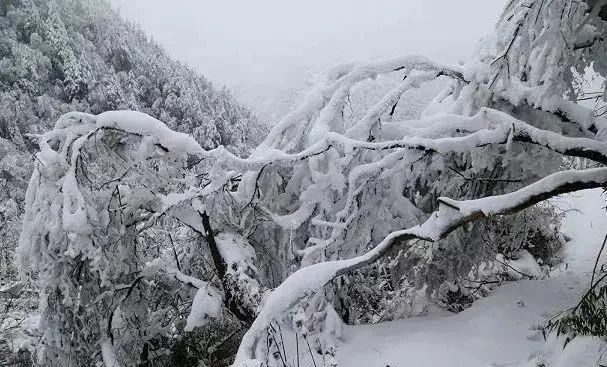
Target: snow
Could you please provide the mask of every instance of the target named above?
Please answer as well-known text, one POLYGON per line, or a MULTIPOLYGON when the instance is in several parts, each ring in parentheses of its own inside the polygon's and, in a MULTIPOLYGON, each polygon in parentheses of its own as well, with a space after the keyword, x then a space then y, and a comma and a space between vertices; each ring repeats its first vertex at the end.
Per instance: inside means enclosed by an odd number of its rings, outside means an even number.
POLYGON ((108 111, 97 116, 97 126, 102 127, 117 128, 130 133, 138 134, 155 137, 158 143, 173 153, 173 154, 185 156, 188 154, 196 155, 204 151, 197 142, 189 135, 173 131, 160 121, 146 114, 134 111, 108 111))
POLYGON ((63 198, 64 204, 62 217, 64 230, 71 233, 88 234, 92 233, 92 229, 88 222, 84 201, 84 199, 78 188, 74 170, 70 170, 64 179, 63 184, 63 191, 65 194, 63 198), (75 205, 76 207, 72 210, 75 205))
POLYGON ((506 260, 502 258, 501 260, 511 266, 506 268, 508 275, 511 279, 516 279, 520 280, 527 276, 533 277, 535 279, 540 279, 544 278, 546 274, 542 270, 541 266, 537 262, 536 260, 528 251, 524 250, 519 253, 519 258, 515 260, 506 260))
POLYGON ((108 111, 95 116, 83 113, 73 113, 67 114, 61 117, 56 124, 55 129, 70 129, 75 125, 82 125, 89 126, 93 123, 96 128, 112 128, 139 135, 153 137, 156 143, 161 145, 176 155, 199 154, 204 150, 200 146, 193 138, 186 134, 175 132, 170 129, 162 122, 144 113, 133 111, 108 111))
POLYGON ((201 288, 197 291, 192 304, 190 313, 187 318, 186 325, 184 331, 189 332, 193 331, 196 327, 204 326, 210 319, 215 317, 221 313, 222 309, 222 298, 218 291, 213 286, 201 288))
POLYGON ((146 264, 147 267, 146 272, 155 273, 162 269, 167 275, 172 276, 179 281, 189 285, 198 289, 194 297, 189 314, 186 321, 186 325, 183 330, 190 333, 197 327, 203 326, 213 318, 217 317, 221 313, 223 304, 223 298, 221 292, 211 283, 185 274, 175 268, 167 267, 160 257, 146 264))
MULTIPOLYGON (((323 111, 326 107, 330 107, 321 118, 320 130, 314 133, 317 135, 325 129, 335 110, 335 106, 340 104, 340 96, 344 96, 343 91, 350 88, 355 84, 363 80, 402 69, 436 73, 441 72, 452 75, 460 72, 459 68, 451 66, 437 64, 424 57, 415 55, 406 55, 388 59, 372 61, 367 63, 342 65, 330 72, 326 83, 318 86, 309 92, 302 102, 300 106, 287 115, 273 127, 267 137, 253 154, 253 158, 268 148, 282 148, 286 151, 289 146, 296 140, 293 136, 297 137, 303 127, 314 117, 315 111, 323 111), (337 92, 338 98, 332 98, 337 92)), ((413 84, 409 82, 405 82, 405 89, 413 84)))
POLYGON ((242 236, 234 233, 221 232, 215 236, 216 243, 221 256, 229 268, 233 264, 239 264, 241 263, 252 264, 256 256, 255 251, 242 236))
POLYGON ((104 338, 101 343, 101 347, 102 357, 105 367, 121 367, 117 360, 114 350, 113 346, 109 338, 104 338))
MULTIPOLYGON (((193 199, 210 197, 241 171, 260 169, 259 174, 246 174, 239 188, 239 197, 247 196, 251 205, 257 191, 263 196, 266 184, 271 197, 273 184, 279 181, 260 173, 268 165, 283 165, 295 167, 293 176, 285 180, 287 193, 293 193, 297 206, 287 204, 288 214, 264 213, 284 230, 293 232, 310 221, 319 228, 309 242, 313 245, 299 251, 302 268, 291 275, 271 294, 241 344, 236 363, 241 364, 256 356, 258 342, 270 324, 292 311, 293 306, 337 276, 375 261, 392 248, 406 245, 413 239, 437 241, 464 223, 484 217, 511 213, 566 190, 604 186, 607 181, 607 168, 558 172, 520 190, 508 194, 467 201, 440 198, 439 210, 421 225, 391 233, 373 249, 350 259, 314 264, 320 256, 314 256, 344 232, 357 217, 355 199, 372 177, 389 175, 389 168, 403 166, 408 151, 466 152, 492 144, 505 144, 509 149, 513 141, 529 142, 566 155, 590 158, 607 164, 607 144, 596 140, 566 137, 551 131, 538 129, 499 111, 483 108, 477 114, 464 107, 463 114, 471 117, 444 115, 422 120, 387 124, 384 133, 381 118, 409 90, 444 73, 459 79, 459 70, 435 64, 415 55, 382 61, 342 66, 308 96, 302 105, 274 127, 268 137, 249 159, 238 158, 222 147, 205 152, 192 137, 168 129, 162 122, 139 112, 115 111, 95 116, 75 113, 63 116, 57 123, 56 130, 41 137, 41 161, 69 165, 56 170, 63 195, 62 225, 71 244, 63 254, 75 258, 80 252, 92 258, 96 249, 79 240, 91 235, 88 207, 78 186, 76 169, 82 147, 99 132, 115 129, 142 137, 137 156, 144 160, 158 148, 162 157, 181 159, 193 155, 209 159, 214 165, 209 172, 212 182, 208 186, 157 195, 163 207, 150 217, 141 229, 156 223, 157 219, 172 210, 175 218, 184 217, 186 225, 196 218, 194 208, 185 207, 193 199), (405 70, 407 78, 377 102, 343 135, 343 106, 353 86, 363 80, 397 70, 405 70), (329 193, 341 204, 341 194, 347 188, 346 207, 335 214, 326 210, 329 193), (355 150, 364 150, 370 157, 354 158, 355 150), (369 136, 377 125, 381 139, 369 136), (92 248, 88 254, 77 246, 92 248), (60 146, 56 152, 50 148, 58 142, 60 146), (300 176, 304 169, 310 180, 300 176), (333 226, 329 225, 332 218, 337 218, 333 226)), ((363 353, 364 345, 348 354, 347 347, 356 344, 357 336, 379 330, 371 339, 378 344, 378 353, 390 356, 392 344, 396 346, 394 360, 385 364, 398 364, 417 355, 429 365, 449 364, 461 360, 463 365, 517 363, 540 349, 534 342, 539 341, 538 332, 528 328, 546 314, 553 313, 574 301, 582 287, 556 281, 562 277, 544 282, 521 281, 502 288, 467 311, 455 316, 432 317, 361 329, 344 338, 345 358, 361 354, 360 359, 344 364, 349 366, 373 357, 373 353, 363 353), (434 355, 435 341, 442 341, 441 353, 434 355), (516 344, 523 339, 527 340, 525 345, 516 344), (526 325, 515 330, 512 325, 526 325), (495 330, 504 331, 497 338, 495 330)), ((252 296, 249 309, 258 310, 261 288, 252 273, 255 254, 245 240, 234 234, 224 233, 217 236, 219 251, 228 265, 227 278, 235 289, 252 296)), ((190 331, 221 311, 220 293, 207 283, 176 271, 169 271, 176 279, 198 287, 185 330, 190 331)), ((521 257, 510 265, 538 278, 543 278, 542 270, 529 253, 521 253, 521 257)), ((508 99, 519 101, 533 94, 538 88, 521 85, 505 86, 508 99)), ((113 366, 115 359, 110 342, 104 341, 102 346, 105 363, 113 366)), ((553 111, 562 111, 565 107, 554 101, 553 111)), ((581 123, 589 127, 589 117, 584 117, 581 123)), ((582 117, 583 111, 577 110, 569 113, 582 117)), ((579 347, 583 354, 590 342, 579 347)), ((562 357, 555 354, 547 357, 556 360, 562 357)), ((267 209, 256 203, 262 212, 267 209)))
MULTIPOLYGON (((288 277, 283 283, 270 294, 256 319, 242 340, 234 365, 238 367, 255 356, 257 343, 264 330, 276 319, 287 312, 298 302, 308 295, 316 291, 335 277, 374 261, 391 249, 397 238, 401 244, 413 239, 423 239, 429 241, 437 241, 464 223, 476 219, 480 213, 486 215, 507 214, 555 195, 560 187, 573 183, 590 184, 583 187, 602 187, 607 180, 607 167, 576 171, 576 170, 558 172, 512 193, 473 200, 459 201, 446 198, 439 198, 439 209, 430 218, 420 225, 407 229, 392 232, 375 247, 364 254, 350 259, 324 262, 302 268, 288 277)), ((549 294, 545 294, 546 300, 555 299, 549 294)))
POLYGON ((458 201, 447 198, 441 198, 438 200, 444 202, 451 206, 458 208, 463 215, 469 215, 480 210, 486 215, 491 215, 504 212, 528 201, 530 197, 539 197, 543 194, 558 190, 558 188, 569 184, 578 183, 582 185, 597 183, 594 187, 599 187, 607 181, 607 168, 594 168, 596 169, 562 171, 548 176, 515 192, 473 200, 458 201))
MULTIPOLYGON (((607 149, 604 143, 584 138, 567 138, 549 131, 537 129, 498 111, 486 109, 467 119, 445 115, 423 122, 413 122, 399 132, 406 134, 400 140, 373 142, 361 141, 329 131, 339 105, 343 103, 344 93, 331 94, 355 82, 391 68, 390 62, 353 68, 350 72, 329 85, 318 97, 323 107, 315 123, 319 130, 313 133, 321 139, 298 153, 288 153, 290 144, 300 140, 296 138, 285 142, 267 140, 250 159, 237 158, 222 148, 206 152, 190 137, 170 130, 160 121, 139 112, 117 111, 94 116, 74 114, 60 119, 57 126, 64 131, 63 155, 71 154, 71 161, 62 183, 64 204, 63 228, 72 235, 90 235, 84 197, 79 190, 75 172, 80 152, 87 140, 101 129, 115 129, 143 136, 144 145, 157 144, 172 157, 192 155, 215 158, 218 166, 258 168, 268 164, 293 165, 307 159, 314 183, 308 186, 300 196, 300 207, 290 214, 269 216, 285 230, 296 230, 309 220, 323 198, 323 185, 339 188, 344 186, 344 178, 333 173, 329 179, 314 166, 316 160, 307 158, 325 153, 330 148, 340 149, 349 154, 356 148, 372 150, 401 150, 387 155, 379 161, 361 165, 351 170, 348 177, 349 187, 356 188, 358 181, 374 175, 401 159, 408 149, 431 150, 442 153, 453 152, 464 152, 489 144, 503 144, 517 136, 527 138, 534 143, 563 153, 572 150, 588 150, 607 158, 607 149), (452 134, 454 127, 446 123, 452 121, 471 130, 467 136, 445 137, 452 134), (424 134, 435 138, 408 136, 408 129, 425 129, 424 134), (326 99, 332 96, 328 106, 326 99)), ((598 187, 607 182, 607 168, 558 172, 520 190, 508 194, 463 202, 441 197, 438 212, 420 226, 393 232, 371 251, 351 259, 326 262, 300 269, 283 282, 268 298, 258 317, 243 339, 236 361, 241 362, 255 356, 257 342, 270 323, 286 313, 299 301, 338 275, 374 261, 399 242, 404 242, 416 238, 435 241, 442 238, 463 223, 486 215, 507 214, 563 191, 573 184, 584 187, 598 187)), ((237 264, 236 285, 244 284, 259 295, 259 283, 248 283, 250 278, 246 277, 247 263, 252 263, 253 256, 244 240, 232 234, 220 234, 218 238, 219 249, 228 265, 237 264)), ((378 103, 350 132, 356 136, 365 136, 385 109, 396 102, 410 86, 430 78, 436 73, 427 73, 410 77, 378 103)), ((223 186, 238 171, 230 171, 203 189, 192 189, 160 196, 162 200, 162 210, 153 215, 147 222, 151 223, 169 210, 197 197, 208 196, 223 186)), ((220 311, 219 297, 201 284, 188 318, 186 330, 192 330, 220 311)), ((335 238, 349 221, 348 210, 343 210, 329 240, 335 238)), ((288 118, 275 129, 292 128, 296 135, 306 127, 288 118)), ((539 266, 523 256, 519 265, 537 275, 539 266)), ((42 137, 44 150, 50 150, 48 141, 57 137, 58 130, 42 137)), ((348 194, 346 208, 350 208, 356 189, 348 194)), ((308 122, 314 118, 312 110, 303 111, 308 122)), ((398 135, 399 127, 394 125, 391 134, 398 135)), ((401 62, 415 64, 417 59, 406 59, 401 62)), ((476 320, 464 320, 464 324, 475 324, 476 320)), ((81 249, 70 249, 74 257, 81 249)), ((429 70, 436 72, 438 67, 429 65, 429 70)), ((433 331, 431 323, 424 333, 433 331)), ((326 243, 315 244, 320 250, 326 243)), ((303 252, 311 254, 312 246, 303 252)), ((176 272, 176 278, 185 276, 176 272)), ((144 155, 146 150, 142 145, 141 151, 144 155)), ((286 135, 280 135, 281 139, 287 139, 286 135)))
POLYGON ((285 315, 287 311, 305 296, 317 290, 319 284, 324 284, 331 280, 335 275, 338 268, 335 263, 343 263, 348 261, 340 261, 338 262, 326 262, 303 268, 293 274, 289 277, 277 288, 268 296, 263 307, 252 325, 243 338, 233 365, 238 367, 253 363, 252 357, 255 353, 257 346, 258 338, 275 319, 277 315, 285 315))
MULTIPOLYGON (((221 159, 233 167, 257 169, 270 164, 277 165, 292 165, 312 156, 321 154, 333 147, 338 147, 345 152, 350 152, 354 149, 383 150, 399 149, 403 148, 434 151, 440 153, 465 152, 491 144, 510 144, 514 140, 525 141, 554 151, 566 155, 589 158, 607 164, 607 143, 587 138, 572 138, 547 130, 536 128, 503 112, 483 107, 478 113, 468 117, 446 114, 422 120, 382 123, 381 137, 395 139, 377 142, 369 142, 348 137, 353 135, 359 138, 368 134, 369 130, 378 120, 378 114, 391 104, 402 91, 399 87, 371 109, 368 115, 347 131, 346 135, 328 131, 328 125, 335 109, 332 102, 320 111, 320 116, 315 122, 312 132, 316 137, 323 137, 297 153, 286 153, 290 146, 282 150, 272 147, 268 136, 267 145, 261 145, 249 159, 239 158, 220 148, 207 152, 208 155, 221 159), (453 132, 468 132, 468 135, 453 137, 453 132)), ((402 83, 406 86, 423 81, 430 74, 424 74, 406 79, 412 84, 402 83)), ((285 118, 285 124, 291 120, 285 118)))
POLYGON ((563 338, 550 337, 542 352, 533 359, 515 367, 535 367, 539 366, 560 367, 582 366, 587 367, 602 367, 607 360, 605 357, 606 347, 605 341, 597 337, 580 337, 575 339, 568 344, 566 349, 563 350, 563 338))
POLYGON ((545 280, 526 280, 510 283, 497 289, 489 296, 476 302, 472 307, 458 314, 434 314, 430 316, 376 325, 345 327, 343 339, 338 354, 340 365, 352 367, 384 366, 431 367, 437 366, 470 367, 535 367, 534 361, 542 358, 550 362, 550 367, 594 366, 605 349, 605 342, 591 338, 580 338, 562 352, 562 339, 545 344, 542 333, 535 328, 556 313, 576 303, 590 281, 590 275, 598 249, 607 230, 607 222, 601 190, 587 190, 570 196, 558 201, 565 207, 579 208, 581 212, 569 211, 562 228, 563 232, 573 239, 566 249, 565 259, 568 268, 554 278, 545 280))
MULTIPOLYGON (((578 300, 583 288, 581 277, 588 278, 588 271, 600 242, 600 236, 607 228, 607 221, 603 218, 602 222, 588 229, 588 222, 578 223, 568 235, 575 239, 576 251, 583 245, 582 252, 569 254, 568 261, 574 263, 566 275, 550 280, 519 281, 498 289, 493 295, 476 303, 471 309, 454 316, 411 320, 378 326, 366 326, 344 338, 345 357, 348 366, 366 366, 377 359, 376 350, 386 357, 386 364, 396 364, 411 355, 419 355, 418 366, 431 366, 458 360, 461 366, 481 366, 495 360, 501 363, 512 363, 527 357, 541 346, 539 332, 532 330, 531 326, 541 324, 547 315, 551 315, 566 308, 578 300), (434 340, 444 344, 441 354, 431 353, 434 340), (356 343, 369 343, 373 341, 373 347, 367 348, 356 343), (495 336, 495 330, 504 330, 503 334, 495 336), (461 336, 473 333, 468 339, 461 336), (426 344, 427 353, 422 352, 426 344), (394 335, 401 332, 406 335, 394 335), (483 350, 480 354, 475 350, 483 350), (468 350, 469 354, 461 352, 468 350)), ((427 235, 431 237, 458 217, 459 211, 448 207, 442 209, 427 225, 391 234, 374 249, 359 258, 318 264, 301 269, 290 277, 269 296, 257 319, 243 340, 235 365, 243 363, 254 355, 258 336, 277 315, 283 315, 299 300, 335 276, 340 270, 357 263, 364 262, 383 251, 395 237, 414 233, 419 236, 427 235)), ((599 216, 594 213, 601 210, 602 201, 597 196, 597 191, 586 191, 582 197, 595 196, 581 203, 592 213, 584 217, 599 216)), ((536 273, 540 270, 523 256, 519 265, 527 266, 524 270, 536 273)), ((578 220, 572 211, 565 225, 578 220)), ((507 196, 498 201, 513 203, 507 196)), ((599 170, 589 170, 590 177, 599 170)), ((562 176, 569 180, 570 173, 562 176)))
POLYGON ((398 102, 401 97, 410 89, 419 87, 422 83, 430 81, 436 77, 435 73, 421 73, 423 74, 413 75, 408 77, 398 86, 387 94, 371 108, 368 111, 363 118, 347 131, 346 135, 352 137, 356 137, 364 139, 368 136, 371 128, 391 106, 398 102))
POLYGON ((313 213, 316 207, 315 203, 306 202, 301 205, 297 210, 292 213, 285 215, 281 216, 273 215, 272 217, 273 221, 283 228, 285 230, 294 230, 300 227, 313 213))
POLYGON ((186 284, 189 284, 199 289, 203 289, 208 287, 209 283, 207 282, 191 276, 184 274, 176 269, 171 269, 167 271, 167 273, 172 275, 178 280, 186 284))

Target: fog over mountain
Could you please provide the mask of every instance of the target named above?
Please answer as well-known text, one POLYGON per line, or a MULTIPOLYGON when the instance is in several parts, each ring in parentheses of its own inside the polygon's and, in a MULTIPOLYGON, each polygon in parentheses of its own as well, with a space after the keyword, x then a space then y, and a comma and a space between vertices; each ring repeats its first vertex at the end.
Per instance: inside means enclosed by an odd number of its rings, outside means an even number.
POLYGON ((450 63, 456 63, 469 57, 480 37, 490 33, 505 3, 500 0, 464 0, 455 2, 447 0, 422 1, 410 0, 336 0, 332 1, 314 0, 302 2, 273 0, 250 1, 244 0, 219 1, 165 0, 110 0, 122 15, 138 23, 175 57, 193 66, 215 83, 229 86, 240 99, 264 117, 270 116, 287 94, 306 87, 310 75, 344 62, 361 61, 412 53, 425 55, 433 59, 450 63))

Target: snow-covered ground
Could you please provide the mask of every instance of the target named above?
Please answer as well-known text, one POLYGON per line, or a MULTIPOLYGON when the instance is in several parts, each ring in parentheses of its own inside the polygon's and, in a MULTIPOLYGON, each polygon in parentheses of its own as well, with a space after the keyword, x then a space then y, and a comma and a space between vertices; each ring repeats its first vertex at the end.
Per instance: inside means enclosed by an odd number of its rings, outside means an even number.
POLYGON ((507 284, 497 289, 488 297, 478 301, 469 309, 458 314, 445 314, 368 326, 346 327, 339 351, 340 366, 355 367, 434 367, 438 366, 461 367, 483 367, 534 366, 533 360, 540 354, 545 354, 547 359, 555 359, 549 366, 598 366, 603 344, 594 340, 582 339, 570 345, 570 356, 556 355, 562 348, 546 345, 542 332, 535 328, 552 315, 576 303, 590 282, 590 276, 598 250, 607 231, 607 216, 605 212, 605 200, 601 190, 588 190, 559 199, 561 206, 569 209, 561 231, 573 239, 567 246, 565 258, 566 265, 560 273, 547 280, 526 280, 507 284))

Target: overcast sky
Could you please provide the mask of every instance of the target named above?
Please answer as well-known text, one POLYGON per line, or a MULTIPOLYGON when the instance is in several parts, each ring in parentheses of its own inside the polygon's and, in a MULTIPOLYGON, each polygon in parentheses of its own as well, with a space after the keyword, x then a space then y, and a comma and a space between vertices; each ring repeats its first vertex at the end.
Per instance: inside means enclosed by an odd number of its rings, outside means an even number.
POLYGON ((138 23, 175 57, 191 65, 217 85, 226 85, 246 94, 276 90, 300 81, 302 69, 322 70, 338 63, 387 57, 409 53, 422 54, 443 62, 455 63, 469 55, 477 41, 491 30, 504 4, 504 0, 222 0, 110 0, 123 16, 138 23))

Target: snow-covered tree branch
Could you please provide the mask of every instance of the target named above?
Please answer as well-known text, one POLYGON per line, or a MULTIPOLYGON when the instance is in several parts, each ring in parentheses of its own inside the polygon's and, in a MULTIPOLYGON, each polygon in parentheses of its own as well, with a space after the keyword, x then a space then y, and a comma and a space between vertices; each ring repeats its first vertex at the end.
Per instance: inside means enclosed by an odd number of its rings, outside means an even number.
POLYGON ((390 233, 384 240, 371 250, 363 255, 345 260, 323 262, 300 269, 284 281, 270 296, 266 301, 257 318, 243 339, 235 364, 245 366, 255 365, 257 343, 265 330, 273 321, 285 314, 301 300, 339 276, 368 265, 378 260, 394 247, 406 247, 410 241, 417 239, 432 242, 445 238, 450 233, 469 222, 493 216, 512 214, 557 195, 592 188, 607 186, 607 167, 582 171, 566 171, 553 174, 537 182, 512 193, 473 200, 459 201, 446 198, 439 198, 439 210, 433 213, 429 219, 420 225, 390 233))
MULTIPOLYGON (((354 302, 344 290, 348 276, 387 262, 387 257, 407 270, 394 270, 398 287, 423 289, 437 299, 444 284, 454 284, 474 273, 482 262, 496 262, 508 251, 530 254, 529 238, 559 240, 549 223, 559 218, 544 202, 562 193, 607 186, 607 120, 576 100, 573 67, 582 69, 591 64, 604 73, 603 60, 596 56, 601 31, 607 27, 599 16, 602 3, 588 7, 558 0, 546 6, 543 1, 510 1, 493 35, 482 42, 474 58, 460 67, 439 64, 420 56, 404 56, 386 60, 338 66, 247 155, 232 147, 210 146, 142 112, 112 111, 99 114, 71 113, 61 116, 52 130, 36 136, 40 148, 25 199, 24 225, 17 250, 22 273, 31 279, 42 294, 40 359, 47 364, 85 364, 103 360, 106 366, 131 365, 150 359, 150 354, 222 320, 232 329, 214 328, 222 342, 246 330, 235 361, 236 366, 261 365, 275 352, 287 363, 275 340, 275 325, 288 325, 291 332, 315 340, 317 353, 324 355, 334 349, 328 336, 334 314, 349 322, 354 302), (572 170, 562 168, 576 158, 596 168, 572 170), (496 248, 490 256, 479 254, 488 244, 496 248), (440 261, 454 263, 433 273, 440 261), (520 244, 514 251, 503 242, 520 244), (591 39, 592 46, 575 47, 591 39)), ((355 291, 367 285, 352 285, 355 291)))

